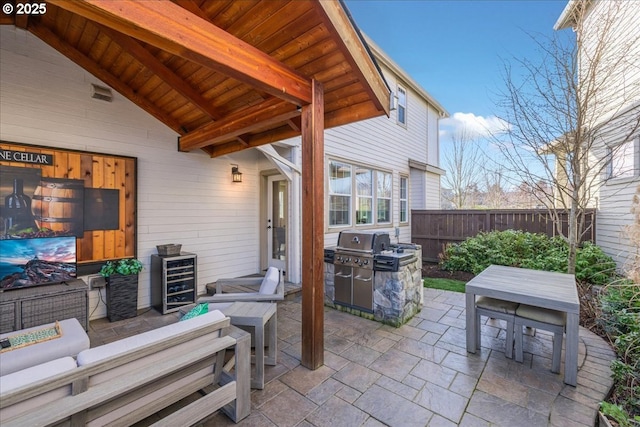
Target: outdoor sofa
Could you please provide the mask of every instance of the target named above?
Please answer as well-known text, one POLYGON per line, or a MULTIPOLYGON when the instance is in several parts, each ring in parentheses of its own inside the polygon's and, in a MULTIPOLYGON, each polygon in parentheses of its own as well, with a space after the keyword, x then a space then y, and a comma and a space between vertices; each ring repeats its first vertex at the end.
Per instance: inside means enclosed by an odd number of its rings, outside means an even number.
POLYGON ((154 425, 193 425, 221 408, 235 423, 248 416, 250 409, 250 334, 230 325, 230 319, 216 310, 188 320, 172 324, 97 347, 81 351, 75 359, 70 356, 60 357, 0 377, 0 418, 3 427, 17 426, 76 425, 100 426, 105 424, 118 425, 129 425, 150 416, 196 392, 204 390, 198 399, 165 417, 154 425), (224 369, 225 355, 227 349, 233 349, 233 373, 224 369))

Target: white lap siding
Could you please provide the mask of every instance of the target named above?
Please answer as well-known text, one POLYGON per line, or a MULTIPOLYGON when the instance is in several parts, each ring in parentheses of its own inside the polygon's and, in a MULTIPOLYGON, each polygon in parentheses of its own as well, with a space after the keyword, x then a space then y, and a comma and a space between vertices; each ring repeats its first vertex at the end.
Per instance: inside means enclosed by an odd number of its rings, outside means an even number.
MULTIPOLYGON (((258 220, 259 216, 259 170, 266 164, 262 157, 252 153, 243 153, 233 158, 212 159, 203 152, 181 153, 177 151, 177 134, 114 91, 113 103, 91 99, 91 83, 105 85, 75 64, 29 33, 4 24, 0 28, 0 140, 117 155, 137 157, 138 208, 137 213, 137 256, 146 265, 140 276, 138 308, 148 307, 150 303, 150 255, 156 253, 156 244, 182 243, 182 250, 198 254, 198 286, 202 294, 205 284, 222 277, 256 273, 260 269, 258 220), (244 181, 240 184, 231 183, 231 163, 239 163, 244 181)), ((91 318, 105 317, 106 310, 96 291, 92 291, 90 301, 91 318)))

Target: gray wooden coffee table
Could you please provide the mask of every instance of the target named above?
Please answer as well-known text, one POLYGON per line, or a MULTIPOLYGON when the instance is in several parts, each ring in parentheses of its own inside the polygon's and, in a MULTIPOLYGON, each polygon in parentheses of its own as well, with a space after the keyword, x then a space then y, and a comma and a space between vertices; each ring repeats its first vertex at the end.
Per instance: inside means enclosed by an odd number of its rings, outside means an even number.
POLYGON ((255 356, 251 358, 255 366, 255 376, 252 376, 251 383, 251 388, 264 389, 264 365, 276 366, 277 360, 277 303, 247 302, 235 302, 230 306, 222 310, 223 314, 230 317, 232 325, 243 327, 251 327, 254 329, 255 341, 255 356), (267 348, 266 356, 265 353, 265 343, 267 348))

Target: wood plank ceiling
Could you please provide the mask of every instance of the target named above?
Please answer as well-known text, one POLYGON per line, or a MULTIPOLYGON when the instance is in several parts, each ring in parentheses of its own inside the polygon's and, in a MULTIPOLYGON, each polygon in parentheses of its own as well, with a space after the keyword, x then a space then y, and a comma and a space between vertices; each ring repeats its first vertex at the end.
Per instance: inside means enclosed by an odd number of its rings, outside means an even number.
POLYGON ((52 0, 46 2, 46 14, 2 16, 0 23, 16 25, 32 33, 104 82, 179 134, 179 151, 201 149, 215 157, 299 135, 301 131, 300 107, 311 103, 311 80, 317 80, 324 88, 325 127, 329 128, 389 113, 389 90, 340 1, 292 0, 161 0, 149 1, 119 0, 52 0))

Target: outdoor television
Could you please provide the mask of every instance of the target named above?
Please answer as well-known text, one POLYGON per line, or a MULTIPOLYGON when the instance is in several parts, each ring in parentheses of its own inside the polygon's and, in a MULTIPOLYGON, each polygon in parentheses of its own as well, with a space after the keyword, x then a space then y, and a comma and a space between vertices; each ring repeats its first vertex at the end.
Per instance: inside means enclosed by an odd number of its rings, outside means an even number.
POLYGON ((0 290, 5 290, 59 283, 76 278, 76 236, 55 236, 57 237, 13 239, 0 240, 0 290))

